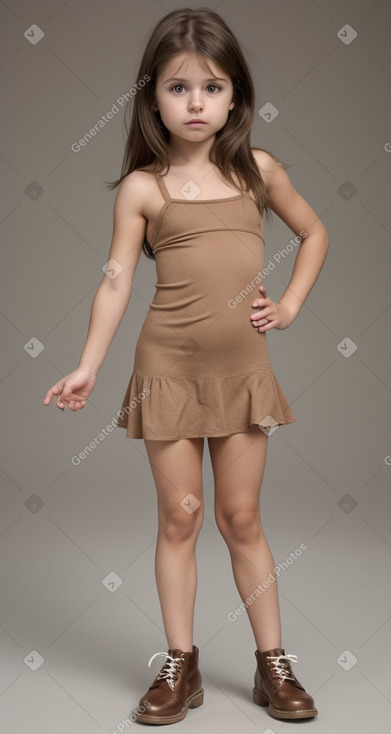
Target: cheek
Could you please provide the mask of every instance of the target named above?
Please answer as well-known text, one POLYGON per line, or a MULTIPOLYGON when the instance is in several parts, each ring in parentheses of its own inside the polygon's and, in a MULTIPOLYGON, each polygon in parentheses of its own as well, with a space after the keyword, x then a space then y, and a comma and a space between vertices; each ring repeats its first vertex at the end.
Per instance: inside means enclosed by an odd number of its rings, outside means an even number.
POLYGON ((178 102, 173 98, 162 98, 159 107, 161 114, 168 116, 174 116, 179 105, 175 102, 178 102))
POLYGON ((178 120, 178 113, 176 110, 174 105, 167 105, 160 109, 160 114, 163 121, 168 127, 173 127, 178 120))
POLYGON ((228 105, 225 104, 220 107, 219 114, 220 119, 224 119, 225 120, 228 118, 229 114, 229 110, 228 105))

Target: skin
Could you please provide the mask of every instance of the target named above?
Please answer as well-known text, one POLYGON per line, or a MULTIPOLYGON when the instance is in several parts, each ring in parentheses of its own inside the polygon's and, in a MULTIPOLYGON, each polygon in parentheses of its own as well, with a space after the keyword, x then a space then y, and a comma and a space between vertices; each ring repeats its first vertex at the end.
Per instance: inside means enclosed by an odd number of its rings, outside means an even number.
POLYGON ((192 161, 198 165, 210 165, 209 154, 215 139, 216 132, 223 128, 234 105, 233 98, 233 85, 229 76, 210 61, 208 65, 214 70, 214 76, 194 55, 181 55, 173 58, 158 75, 156 83, 154 109, 159 110, 162 121, 170 132, 170 160, 173 165, 192 161), (188 122, 194 118, 203 120, 204 125, 197 127, 188 126, 188 122))
MULTIPOLYGON (((158 494, 159 525, 156 552, 156 578, 167 640, 170 647, 191 651, 193 642, 192 630, 197 579, 195 544, 203 521, 202 438, 154 441, 144 439, 158 494), (179 506, 179 500, 189 492, 202 503, 195 513, 189 514, 179 506)), ((78 368, 51 387, 42 404, 49 405, 53 396, 57 396, 57 407, 74 411, 84 408, 96 382, 96 377, 128 305, 148 221, 148 204, 157 194, 149 173, 133 170, 121 183, 115 200, 113 234, 108 260, 114 258, 123 269, 114 279, 104 275, 93 301, 87 338, 78 368)), ((273 575, 275 563, 262 528, 260 514, 260 491, 265 467, 268 436, 253 425, 249 431, 224 437, 209 437, 208 442, 214 477, 216 523, 228 546, 236 585, 243 601, 250 596, 259 583, 273 575)), ((220 81, 210 79, 211 74, 196 56, 180 54, 169 61, 160 72, 157 79, 154 104, 170 133, 169 148, 170 165, 182 176, 191 177, 192 170, 202 177, 214 176, 217 188, 225 185, 215 168, 211 169, 210 156, 216 133, 225 124, 233 105, 233 81, 212 61, 208 61, 213 73, 220 81), (207 123, 199 128, 186 125, 193 118, 203 118, 207 123), (179 77, 185 81, 167 82, 172 77, 179 77), (213 80, 220 88, 211 86, 213 80)), ((299 247, 288 286, 278 302, 268 297, 265 286, 259 285, 260 296, 252 301, 253 314, 249 315, 249 325, 261 333, 273 329, 285 329, 294 321, 320 273, 329 245, 327 232, 312 208, 294 188, 283 168, 267 152, 254 150, 253 154, 266 185, 268 205, 297 236, 304 231, 305 236, 299 247)), ((246 609, 259 651, 281 647, 281 629, 277 585, 277 580, 246 609)))
MULTIPOLYGON (((49 405, 53 396, 58 395, 56 406, 62 410, 67 406, 73 412, 83 408, 96 383, 96 377, 126 308, 131 292, 134 274, 145 233, 145 207, 152 193, 141 171, 134 171, 122 181, 115 201, 113 235, 108 259, 113 258, 123 266, 123 273, 112 280, 104 275, 95 297, 91 312, 89 332, 78 368, 51 387, 44 398, 43 405, 49 405), (129 241, 135 243, 129 253, 129 241)), ((159 110, 162 120, 170 131, 169 152, 172 169, 203 172, 207 175, 210 168, 210 153, 217 131, 224 125, 233 106, 233 83, 228 75, 212 61, 208 60, 212 75, 200 58, 192 54, 178 54, 169 61, 157 77, 154 108, 159 110), (192 128, 186 123, 193 118, 202 118, 207 124, 192 128)), ((294 188, 283 168, 264 151, 252 150, 267 188, 268 205, 296 235, 303 231, 307 234, 297 253, 291 279, 285 292, 278 302, 268 297, 265 286, 259 285, 261 297, 254 299, 250 307, 258 309, 249 316, 250 325, 261 333, 273 329, 285 329, 293 322, 317 279, 326 257, 329 244, 327 232, 313 209, 294 188)))
MULTIPOLYGON (((159 110, 162 121, 170 131, 170 159, 174 167, 177 162, 181 165, 193 162, 198 169, 209 164, 209 155, 215 139, 215 135, 226 123, 230 110, 234 108, 232 80, 211 60, 209 64, 217 79, 212 79, 207 67, 194 55, 179 55, 170 61, 157 79, 154 110, 159 110), (191 127, 186 123, 194 117, 204 120, 206 124, 199 127, 191 127)), ((262 332, 272 329, 286 329, 295 318, 295 313, 286 303, 274 301, 267 297, 265 285, 258 286, 263 297, 254 300, 251 306, 259 309, 249 317, 252 326, 262 332)), ((313 211, 312 218, 307 204, 306 219, 318 219, 313 211)), ((302 200, 302 207, 307 203, 302 200)))

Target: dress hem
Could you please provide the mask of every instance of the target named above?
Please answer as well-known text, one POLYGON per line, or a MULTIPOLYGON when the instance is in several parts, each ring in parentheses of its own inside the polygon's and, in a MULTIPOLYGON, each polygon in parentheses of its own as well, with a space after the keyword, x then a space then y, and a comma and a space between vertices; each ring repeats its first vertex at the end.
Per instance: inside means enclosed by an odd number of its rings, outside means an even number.
MULTIPOLYGON (((235 429, 222 433, 209 433, 201 435, 199 433, 176 436, 154 437, 149 437, 145 435, 135 434, 130 434, 126 433, 125 437, 132 439, 162 440, 163 441, 180 440, 186 438, 200 438, 227 437, 239 433, 243 433, 248 432, 252 428, 260 425, 257 423, 252 423, 248 428, 242 429, 235 429)), ((274 427, 286 425, 296 422, 296 417, 291 419, 288 419, 283 422, 277 423, 277 426, 272 426, 274 427)), ((126 426, 118 424, 116 427, 126 430, 126 426)), ((268 435, 265 430, 266 435, 268 435)))
POLYGON ((133 373, 130 379, 118 416, 117 427, 125 429, 127 438, 169 441, 184 438, 211 437, 222 437, 245 432, 256 426, 268 433, 275 427, 295 422, 296 418, 271 367, 267 369, 245 374, 210 379, 194 378, 160 378, 133 373), (262 417, 258 416, 262 409, 262 417))

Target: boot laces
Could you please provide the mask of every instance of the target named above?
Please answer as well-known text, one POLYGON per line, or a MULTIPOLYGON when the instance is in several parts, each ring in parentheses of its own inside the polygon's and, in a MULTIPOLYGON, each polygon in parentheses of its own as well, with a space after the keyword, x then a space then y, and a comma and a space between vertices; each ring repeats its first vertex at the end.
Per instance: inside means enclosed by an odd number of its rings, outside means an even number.
POLYGON ((156 656, 161 655, 165 656, 167 659, 163 667, 157 676, 157 680, 161 679, 166 680, 168 684, 172 691, 174 690, 174 681, 177 679, 179 670, 181 669, 184 658, 182 656, 177 658, 171 656, 166 652, 156 652, 151 658, 148 664, 149 668, 152 661, 156 656))
POLYGON ((290 673, 289 666, 289 662, 298 662, 298 659, 296 655, 286 654, 288 655, 272 656, 267 656, 268 659, 271 660, 271 665, 274 666, 273 670, 282 680, 288 679, 295 680, 294 675, 290 673))

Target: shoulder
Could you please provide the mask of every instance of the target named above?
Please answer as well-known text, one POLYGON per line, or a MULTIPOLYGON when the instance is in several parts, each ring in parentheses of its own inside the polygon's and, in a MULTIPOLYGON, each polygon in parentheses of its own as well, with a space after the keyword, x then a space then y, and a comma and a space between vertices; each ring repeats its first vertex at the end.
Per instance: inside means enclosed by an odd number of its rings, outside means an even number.
POLYGON ((251 151, 256 162, 260 170, 260 173, 268 190, 270 188, 277 175, 284 171, 282 164, 277 157, 262 149, 256 148, 252 148, 251 151))
POLYGON ((325 229, 320 219, 310 205, 295 188, 280 161, 274 155, 259 149, 252 149, 253 156, 258 164, 261 175, 266 185, 267 193, 267 203, 269 208, 276 213, 295 234, 302 236, 304 231, 306 237, 310 234, 320 232, 324 235, 325 229))
POLYGON ((152 169, 146 168, 144 169, 136 169, 124 176, 117 193, 117 199, 125 203, 132 203, 132 208, 137 210, 143 213, 146 205, 155 189, 156 185, 152 173, 152 169))
POLYGON ((285 170, 283 165, 275 155, 261 149, 252 149, 253 156, 258 165, 260 173, 265 184, 266 189, 267 203, 269 207, 274 211, 278 208, 284 207, 289 198, 292 203, 295 196, 299 196, 285 170))
POLYGON ((134 191, 147 192, 153 184, 154 177, 152 168, 146 167, 143 169, 136 169, 126 175, 123 179, 120 185, 123 188, 132 192, 134 191))

